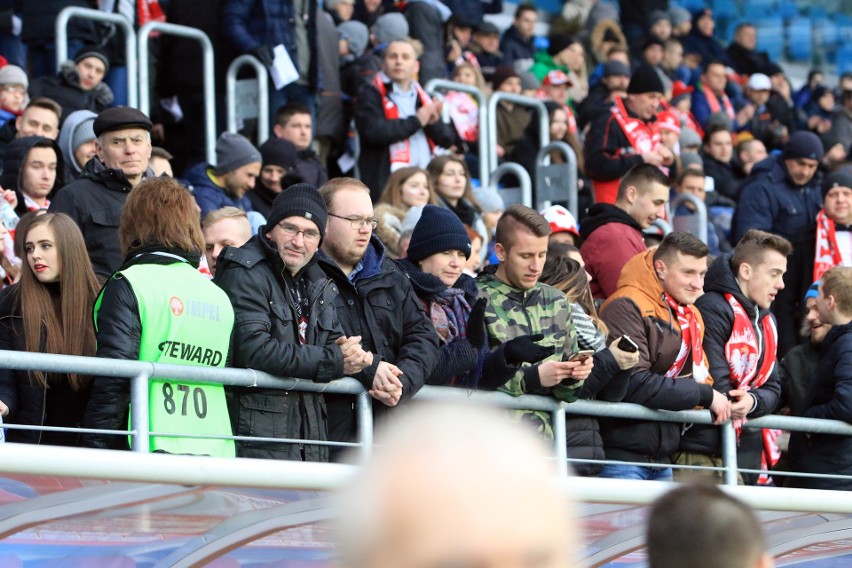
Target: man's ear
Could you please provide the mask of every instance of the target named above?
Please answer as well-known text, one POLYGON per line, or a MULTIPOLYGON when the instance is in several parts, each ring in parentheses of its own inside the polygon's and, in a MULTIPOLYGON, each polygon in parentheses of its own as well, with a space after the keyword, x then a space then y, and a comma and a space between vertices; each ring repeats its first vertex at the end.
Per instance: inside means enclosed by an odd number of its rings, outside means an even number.
POLYGON ((738 275, 742 280, 746 282, 750 281, 753 272, 751 266, 747 263, 742 263, 739 268, 738 275))
POLYGON ((658 278, 663 281, 667 272, 667 268, 663 260, 654 260, 654 268, 658 278))
POLYGON ((273 132, 275 137, 281 139, 279 138, 283 138, 283 126, 279 124, 275 124, 274 126, 273 124, 273 132))
POLYGON ((505 261, 505 254, 506 252, 504 246, 500 243, 496 243, 495 246, 495 253, 498 259, 501 263, 505 261))

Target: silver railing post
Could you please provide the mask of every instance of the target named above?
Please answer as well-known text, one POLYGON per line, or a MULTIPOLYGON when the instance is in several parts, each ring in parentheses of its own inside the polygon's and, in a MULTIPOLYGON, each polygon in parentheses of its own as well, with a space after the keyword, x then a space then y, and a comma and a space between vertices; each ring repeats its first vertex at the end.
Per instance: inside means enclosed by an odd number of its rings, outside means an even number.
POLYGON ((497 167, 492 173, 490 179, 490 186, 496 189, 499 182, 503 176, 510 173, 516 175, 520 182, 520 187, 521 203, 529 207, 534 207, 532 191, 532 183, 528 172, 519 164, 512 162, 506 162, 497 167))
POLYGON ((565 157, 568 174, 566 184, 568 207, 569 211, 574 215, 575 219, 579 219, 578 208, 578 185, 577 158, 573 148, 563 141, 553 141, 540 148, 536 158, 536 170, 535 207, 538 211, 550 205, 549 201, 545 204, 542 199, 541 193, 552 193, 540 191, 541 186, 550 182, 544 178, 538 170, 542 166, 546 166, 552 163, 550 155, 552 151, 560 151, 565 157))
POLYGON ((368 393, 362 392, 356 396, 356 415, 358 427, 358 436, 361 447, 361 453, 362 457, 366 458, 372 453, 373 437, 373 422, 372 399, 368 393))
POLYGON ((150 102, 149 53, 148 44, 151 33, 156 31, 162 34, 167 34, 196 40, 201 44, 203 55, 203 72, 204 78, 203 89, 205 104, 205 139, 206 159, 209 164, 215 164, 216 121, 215 100, 214 54, 212 44, 208 36, 202 31, 191 27, 160 22, 149 22, 140 29, 138 35, 139 77, 139 110, 149 116, 150 102))
POLYGON ((559 407, 552 412, 552 425, 554 440, 553 440, 558 472, 560 476, 564 476, 568 474, 567 449, 567 434, 566 415, 564 405, 560 404, 559 407))
POLYGON ((141 373, 131 379, 131 428, 133 432, 131 443, 131 449, 135 452, 150 452, 149 399, 149 373, 141 373))
POLYGON ((540 132, 539 137, 540 147, 546 146, 550 141, 549 116, 544 102, 538 99, 510 93, 497 92, 491 95, 488 101, 488 143, 487 148, 489 156, 489 167, 492 172, 497 168, 498 163, 497 150, 497 126, 496 122, 497 104, 501 101, 506 101, 518 105, 531 108, 537 112, 540 132))
POLYGON ((236 89, 237 83, 237 75, 243 66, 253 67, 257 75, 258 87, 258 118, 258 146, 264 143, 269 137, 268 75, 266 67, 255 57, 247 53, 236 58, 230 65, 227 71, 226 80, 227 130, 234 133, 238 132, 236 89))
POLYGON ((738 482, 737 445, 736 432, 731 421, 721 424, 721 433, 722 453, 724 469, 724 484, 736 486, 738 482))
POLYGON ((489 163, 488 148, 488 109, 486 97, 478 88, 443 79, 432 79, 426 84, 425 89, 429 94, 434 94, 442 90, 463 92, 471 95, 477 100, 479 129, 478 138, 479 173, 480 183, 483 187, 488 185, 490 172, 493 166, 489 163))
POLYGON ((670 218, 673 227, 677 227, 676 219, 677 219, 676 211, 678 206, 683 203, 691 203, 696 208, 694 216, 698 225, 696 228, 696 235, 705 245, 708 241, 708 215, 705 202, 695 195, 688 193, 681 193, 676 195, 669 203, 670 218))
POLYGON ((68 58, 68 38, 67 27, 69 20, 75 17, 116 24, 123 29, 125 40, 125 49, 128 90, 128 106, 138 108, 137 62, 136 47, 136 34, 131 23, 122 15, 103 12, 92 9, 77 7, 67 7, 60 12, 55 23, 57 71, 68 58))

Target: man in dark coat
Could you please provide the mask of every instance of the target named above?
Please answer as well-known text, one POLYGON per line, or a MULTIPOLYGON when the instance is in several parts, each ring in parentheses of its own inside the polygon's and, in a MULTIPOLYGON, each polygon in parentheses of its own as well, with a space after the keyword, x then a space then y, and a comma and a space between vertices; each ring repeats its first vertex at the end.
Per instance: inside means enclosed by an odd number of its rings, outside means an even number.
MULTIPOLYGON (((327 211, 314 186, 300 183, 277 197, 268 221, 248 243, 239 248, 227 247, 220 256, 215 281, 230 296, 235 314, 232 349, 233 366, 259 370, 278 376, 325 382, 358 372, 373 362, 373 356, 360 348, 359 337, 344 337, 334 308, 337 286, 329 280, 317 264, 316 252, 325 234, 327 211)), ((235 388, 230 419, 236 435, 327 441, 324 399, 321 394, 252 388, 235 388)), ((308 444, 270 443, 245 441, 237 443, 237 456, 304 461, 328 461, 328 447, 308 444)))
MULTIPOLYGON (((438 360, 438 336, 404 273, 386 256, 382 243, 373 234, 374 213, 368 187, 354 178, 336 178, 326 183, 320 190, 330 216, 319 264, 341 291, 336 300, 337 314, 345 334, 361 336, 364 349, 378 354, 373 363, 356 376, 375 400, 390 408, 408 400, 425 384, 438 360)), ((329 396, 329 437, 336 441, 353 441, 355 430, 355 416, 352 410, 353 397, 329 396)))
POLYGON ((791 242, 795 249, 788 259, 788 271, 785 276, 785 288, 779 292, 772 309, 778 323, 779 337, 779 357, 798 343, 798 324, 804 314, 802 300, 813 279, 816 233, 816 217, 822 207, 821 174, 816 170, 823 157, 822 143, 816 135, 810 132, 801 131, 793 134, 785 145, 781 156, 769 158, 755 165, 741 192, 734 222, 732 239, 737 241, 750 229, 754 228, 778 234, 791 242))
POLYGON ((31 98, 47 97, 57 102, 62 108, 61 124, 73 112, 79 110, 89 110, 97 113, 103 111, 113 103, 114 95, 109 86, 103 80, 109 70, 109 60, 104 50, 93 47, 87 47, 80 50, 73 61, 64 61, 57 74, 42 76, 31 81, 28 91, 31 98))
POLYGON ((733 40, 726 50, 727 57, 734 71, 743 76, 749 76, 756 73, 762 73, 770 61, 766 52, 757 51, 757 29, 752 23, 744 22, 736 27, 733 40))
MULTIPOLYGON (((825 273, 819 287, 817 306, 821 320, 833 326, 826 336, 821 350, 822 354, 812 386, 810 403, 804 413, 804 417, 852 422, 852 318, 852 267, 834 267, 825 273)), ((852 437, 797 432, 791 437, 790 450, 793 471, 809 473, 852 475, 852 437)), ((790 483, 796 487, 841 490, 852 490, 852 482, 848 479, 817 479, 796 477, 790 483)))
POLYGON ((146 115, 131 107, 117 107, 103 111, 95 121, 93 127, 97 140, 97 155, 87 163, 85 171, 81 178, 61 189, 50 204, 49 213, 66 213, 75 221, 82 231, 89 255, 96 273, 109 276, 120 267, 124 259, 120 249, 118 231, 122 208, 129 192, 145 178, 156 175, 148 166, 152 148, 150 138, 152 123, 146 115))
MULTIPOLYGON (((747 233, 731 253, 720 256, 712 264, 705 279, 704 294, 696 302, 705 324, 704 346, 715 390, 724 394, 732 401, 731 412, 738 430, 737 461, 740 468, 761 469, 764 444, 761 430, 742 430, 740 421, 771 414, 777 406, 781 388, 776 358, 777 350, 777 328, 768 307, 783 285, 783 277, 792 246, 786 239, 763 231, 752 230, 747 233)), ((682 436, 675 464, 722 466, 720 429, 708 426, 694 425, 682 436)), ((748 485, 757 482, 758 474, 746 473, 741 475, 748 485)), ((678 470, 676 479, 689 479, 694 472, 678 470)), ((772 464, 764 462, 764 468, 772 464)))
POLYGON ((355 120, 361 147, 359 161, 361 178, 369 188, 374 202, 378 199, 391 172, 402 167, 411 166, 424 167, 432 160, 434 147, 448 147, 454 142, 456 135, 454 128, 441 120, 441 103, 430 98, 414 78, 419 68, 414 46, 407 40, 390 42, 385 52, 382 72, 375 75, 372 81, 361 86, 355 108, 355 120))
POLYGON ((538 19, 537 10, 534 5, 520 3, 515 12, 513 25, 505 30, 500 45, 500 49, 508 61, 517 70, 527 70, 533 66, 535 54, 534 35, 534 29, 538 19))

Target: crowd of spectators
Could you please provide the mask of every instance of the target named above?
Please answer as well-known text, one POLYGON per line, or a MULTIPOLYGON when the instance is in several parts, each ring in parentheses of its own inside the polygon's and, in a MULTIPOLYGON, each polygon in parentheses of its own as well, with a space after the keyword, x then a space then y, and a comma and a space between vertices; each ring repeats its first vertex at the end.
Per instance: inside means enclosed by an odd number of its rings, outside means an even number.
MULTIPOLYGON (((55 51, 43 18, 79 1, 45 1, 41 14, 12 10, 24 32, 0 30, 0 141, 3 235, 0 348, 249 368, 321 382, 352 375, 365 386, 380 414, 406 402, 425 384, 547 395, 569 403, 578 398, 633 402, 655 409, 709 408, 716 423, 735 421, 742 464, 768 470, 778 459, 777 432, 742 430, 744 421, 786 408, 796 415, 852 420, 841 384, 851 379, 848 341, 852 316, 852 75, 843 75, 836 90, 815 70, 795 93, 782 67, 758 50, 755 25, 740 23, 729 46, 719 42, 711 9, 688 14, 664 1, 605 3, 566 2, 546 37, 534 37, 540 14, 533 4, 520 4, 505 31, 484 16, 503 11, 502 1, 216 0, 200 12, 190 0, 150 2, 132 18, 137 25, 155 18, 204 30, 215 48, 216 101, 203 100, 201 51, 189 41, 165 35, 156 40, 150 116, 126 105, 126 63, 121 56, 121 31, 80 21, 69 29, 71 59, 52 72, 55 51), (564 141, 576 152, 580 205, 577 219, 560 200, 542 212, 506 202, 499 189, 479 185, 480 99, 461 89, 432 97, 423 86, 432 78, 449 79, 483 94, 510 93, 544 101, 550 140, 564 141), (205 155, 203 105, 224 106, 224 72, 232 58, 249 53, 272 70, 289 58, 296 73, 282 85, 269 80, 270 139, 256 145, 257 120, 244 119, 237 134, 218 125, 214 164, 205 155), (666 221, 683 230, 663 236, 660 221, 666 221), (699 207, 707 212, 707 227, 697 227, 699 207)), ((157 380, 151 386, 152 423, 180 432, 350 442, 358 432, 351 398, 311 393, 237 388, 222 391, 157 380), (182 412, 174 403, 184 386, 182 412)), ((577 466, 584 475, 671 480, 671 465, 720 465, 719 428, 615 420, 570 418, 569 455, 582 459, 615 459, 648 465, 577 466)), ((0 371, 0 413, 9 423, 120 428, 127 422, 127 391, 113 379, 0 371)), ((520 163, 534 177, 542 126, 528 107, 503 99, 495 106, 497 160, 520 163)), ((197 453, 318 461, 338 458, 324 445, 240 441, 197 453)), ((852 469, 852 462, 815 436, 792 441, 788 463, 800 470, 852 469)), ((10 431, 9 440, 125 448, 123 437, 39 435, 10 431)), ((551 437, 550 415, 524 410, 517 416, 551 437)), ((154 437, 150 449, 186 452, 185 438, 154 437)), ((745 483, 768 483, 767 476, 743 475, 745 483)), ((852 488, 849 480, 813 486, 852 488)))

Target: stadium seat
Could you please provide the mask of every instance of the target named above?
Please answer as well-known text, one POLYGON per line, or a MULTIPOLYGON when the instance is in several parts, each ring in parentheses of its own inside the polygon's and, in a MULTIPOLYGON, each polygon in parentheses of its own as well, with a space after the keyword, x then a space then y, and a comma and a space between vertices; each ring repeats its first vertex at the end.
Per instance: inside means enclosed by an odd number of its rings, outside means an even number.
POLYGON ((813 55, 813 37, 811 23, 810 19, 802 17, 796 17, 791 20, 787 28, 787 33, 789 52, 790 58, 797 61, 810 62, 813 55))

